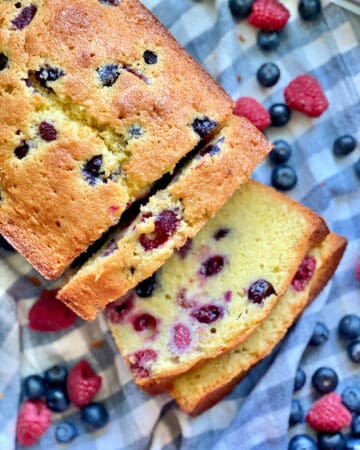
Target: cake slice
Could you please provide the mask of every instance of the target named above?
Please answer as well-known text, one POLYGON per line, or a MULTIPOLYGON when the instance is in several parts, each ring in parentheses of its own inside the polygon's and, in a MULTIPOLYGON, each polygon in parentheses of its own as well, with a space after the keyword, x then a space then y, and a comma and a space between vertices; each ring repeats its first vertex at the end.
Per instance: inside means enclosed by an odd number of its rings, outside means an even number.
POLYGON ((166 389, 176 376, 189 370, 201 361, 213 358, 241 344, 266 318, 290 284, 303 258, 312 247, 322 241, 329 232, 323 220, 313 212, 272 189, 250 180, 234 194, 230 201, 224 205, 216 216, 208 222, 195 238, 170 258, 156 274, 107 308, 106 312, 110 327, 121 353, 129 364, 137 384, 147 392, 158 392, 166 389))
POLYGON ((231 115, 234 102, 181 47, 170 34, 138 0, 41 0, 21 2, 14 1, 0 1, 0 93, 2 104, 0 112, 0 232, 44 277, 52 279, 58 277, 69 264, 106 230, 117 222, 129 204, 149 191, 153 183, 165 173, 173 170, 177 162, 197 145, 200 140, 221 128, 231 115))
POLYGON ((228 394, 253 366, 270 353, 283 337, 307 304, 313 300, 325 286, 335 271, 346 247, 346 239, 331 233, 326 237, 324 241, 308 253, 298 271, 298 276, 278 302, 264 322, 252 333, 248 339, 239 346, 219 357, 208 361, 203 365, 188 372, 176 378, 171 389, 170 393, 183 411, 194 416, 201 413, 214 405, 228 394), (310 262, 314 263, 314 272, 304 279, 302 283, 299 282, 310 262))
POLYGON ((124 229, 111 235, 103 247, 76 272, 72 275, 59 294, 59 298, 78 314, 88 320, 94 319, 97 312, 111 302, 124 295, 130 289, 153 274, 161 266, 174 250, 183 246, 186 240, 195 236, 200 229, 230 197, 237 188, 248 179, 256 165, 264 158, 271 149, 271 145, 260 132, 245 119, 233 116, 219 134, 211 141, 195 153, 178 167, 167 187, 156 192, 142 208, 137 218, 124 229))

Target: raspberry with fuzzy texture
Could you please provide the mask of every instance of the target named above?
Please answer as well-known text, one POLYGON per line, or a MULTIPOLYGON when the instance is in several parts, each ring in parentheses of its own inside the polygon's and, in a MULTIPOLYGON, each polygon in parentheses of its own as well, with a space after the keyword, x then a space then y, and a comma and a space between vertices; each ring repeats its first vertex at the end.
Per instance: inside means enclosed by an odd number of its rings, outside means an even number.
POLYGON ((251 97, 240 97, 236 102, 235 107, 233 113, 238 116, 244 117, 254 124, 258 129, 263 130, 270 126, 271 121, 270 115, 267 109, 260 103, 255 99, 251 97))
POLYGON ((322 397, 313 404, 306 417, 307 422, 317 431, 333 433, 334 432, 338 432, 350 425, 352 417, 350 412, 348 410, 342 403, 340 394, 333 392, 322 397))
POLYGON ((277 31, 284 28, 290 16, 289 10, 281 3, 277 0, 255 0, 252 6, 252 11, 250 16, 248 22, 252 25, 263 30, 270 31, 277 31))
POLYGON ((81 408, 89 404, 101 388, 102 381, 102 377, 96 374, 86 360, 81 360, 78 364, 73 367, 69 373, 67 380, 67 389, 69 397, 72 403, 81 408))
POLYGON ((284 94, 286 103, 291 109, 299 111, 310 117, 318 117, 328 108, 329 104, 320 84, 313 76, 306 74, 297 77, 292 81, 289 84, 286 88, 284 94))
POLYGON ((29 312, 29 326, 32 330, 39 331, 56 331, 63 330, 71 326, 75 323, 77 317, 75 313, 62 303, 56 298, 58 290, 54 289, 54 290, 43 290, 39 299, 34 303, 29 312))
POLYGON ((51 413, 45 404, 38 400, 27 400, 22 405, 18 415, 16 429, 16 436, 18 443, 24 446, 29 446, 35 444, 46 431, 49 427, 51 422, 51 413))

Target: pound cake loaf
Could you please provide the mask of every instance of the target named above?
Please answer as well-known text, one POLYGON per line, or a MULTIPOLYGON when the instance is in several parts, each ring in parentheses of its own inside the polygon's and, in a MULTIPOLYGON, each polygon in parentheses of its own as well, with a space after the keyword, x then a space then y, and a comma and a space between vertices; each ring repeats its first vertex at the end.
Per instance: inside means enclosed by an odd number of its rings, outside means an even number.
POLYGON ((189 371, 175 379, 170 393, 184 412, 194 416, 200 414, 214 405, 228 394, 253 366, 270 353, 283 337, 307 304, 314 299, 325 286, 337 268, 346 247, 346 239, 335 234, 329 234, 322 243, 315 247, 304 259, 298 270, 292 283, 265 320, 244 343, 227 353, 217 358, 208 361, 200 367, 189 371))
POLYGON ((68 306, 85 319, 90 320, 95 318, 97 312, 111 302, 124 295, 130 289, 153 274, 177 248, 182 247, 188 238, 195 236, 200 229, 230 197, 239 186, 247 180, 255 167, 271 151, 271 145, 261 133, 249 122, 245 119, 233 116, 229 122, 213 140, 194 154, 184 165, 177 170, 174 178, 165 189, 157 191, 141 209, 137 219, 128 225, 126 229, 111 235, 105 245, 74 274, 60 291, 58 298, 65 302, 68 306))
POLYGON ((198 144, 201 139, 221 128, 232 114, 233 102, 225 93, 183 49, 149 11, 137 0, 27 0, 20 2, 9 0, 0 2, 0 93, 2 104, 0 112, 0 232, 46 278, 57 278, 69 264, 106 230, 117 222, 128 205, 148 192, 154 182, 167 172, 172 171, 178 161, 198 144))
POLYGON ((329 231, 323 220, 313 212, 272 189, 250 180, 234 194, 230 201, 224 205, 216 216, 209 221, 196 237, 170 258, 156 274, 140 284, 123 298, 107 306, 106 312, 110 327, 122 355, 129 364, 137 384, 146 391, 155 393, 166 389, 174 378, 204 360, 213 358, 239 345, 262 323, 290 284, 303 258, 312 247, 323 240, 329 231))

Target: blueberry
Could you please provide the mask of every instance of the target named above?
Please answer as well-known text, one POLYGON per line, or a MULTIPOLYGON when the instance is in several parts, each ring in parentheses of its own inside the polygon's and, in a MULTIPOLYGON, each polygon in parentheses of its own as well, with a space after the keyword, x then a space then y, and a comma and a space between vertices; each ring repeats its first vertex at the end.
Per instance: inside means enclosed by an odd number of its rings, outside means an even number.
POLYGON ((34 400, 39 399, 44 395, 45 391, 44 385, 44 381, 42 377, 38 375, 32 375, 27 377, 26 377, 24 381, 24 392, 27 398, 34 400))
POLYGON ((92 186, 98 183, 103 177, 105 173, 102 169, 103 160, 103 156, 101 155, 96 155, 93 157, 85 163, 82 169, 82 173, 87 182, 92 186))
POLYGON ((328 340, 329 336, 329 331, 325 324, 321 322, 317 322, 314 329, 313 334, 310 340, 309 344, 314 346, 318 346, 322 345, 328 340))
POLYGON ((210 257, 205 261, 201 265, 199 273, 202 275, 209 277, 209 276, 213 276, 217 274, 222 271, 223 267, 224 267, 225 261, 224 257, 220 255, 217 255, 210 257))
POLYGON ((83 408, 81 412, 81 417, 82 421, 89 425, 91 429, 99 429, 103 427, 107 424, 109 418, 108 413, 103 404, 99 403, 91 403, 83 408))
POLYGON ((338 384, 338 377, 336 373, 333 369, 326 367, 321 367, 315 371, 312 377, 312 383, 314 387, 318 392, 323 393, 328 393, 335 390, 338 384))
POLYGON ((347 351, 350 358, 353 362, 360 364, 360 339, 356 339, 349 344, 347 348, 347 351))
POLYGON ((279 47, 280 43, 280 33, 277 31, 270 31, 260 30, 257 36, 257 43, 260 48, 265 51, 270 51, 275 50, 279 47))
POLYGON ((201 323, 209 324, 217 320, 223 316, 223 308, 222 306, 210 305, 206 305, 196 309, 191 312, 191 316, 197 320, 201 323))
POLYGON ((151 65, 156 64, 158 59, 158 56, 153 52, 149 50, 147 50, 143 53, 143 57, 146 64, 151 65))
POLYGON ((351 412, 356 413, 360 413, 360 388, 354 386, 352 387, 347 387, 343 392, 341 398, 342 398, 342 402, 351 412))
POLYGON ((338 137, 334 142, 333 147, 333 151, 335 155, 335 156, 339 157, 346 156, 352 152, 356 147, 357 143, 354 137, 350 135, 345 135, 338 137))
POLYGON ((271 119, 271 125, 277 127, 286 125, 289 121, 291 117, 291 111, 287 105, 283 103, 274 103, 269 109, 269 111, 271 119))
POLYGON ((8 58, 4 53, 0 53, 0 71, 4 70, 7 67, 8 63, 8 58))
POLYGON ((247 17, 250 14, 252 6, 253 0, 229 0, 229 7, 232 14, 235 18, 240 19, 247 17))
POLYGON ((317 19, 321 11, 321 4, 320 0, 300 0, 298 7, 298 8, 300 15, 304 20, 309 21, 313 21, 317 19))
POLYGON ((281 165, 274 168, 272 172, 271 178, 271 182, 273 186, 277 189, 284 191, 291 190, 296 185, 297 181, 297 177, 296 173, 293 168, 287 165, 281 165))
POLYGON ((65 74, 61 69, 52 67, 50 65, 46 64, 38 69, 35 73, 35 77, 40 84, 42 86, 51 90, 51 89, 48 84, 48 83, 53 82, 57 80, 61 77, 65 75, 65 74))
POLYGON ((360 317, 356 315, 350 314, 349 315, 345 315, 339 322, 338 331, 341 337, 348 339, 355 339, 359 337, 360 337, 360 317))
POLYGON ((296 424, 302 422, 304 416, 304 412, 299 400, 292 399, 291 403, 291 407, 289 419, 289 425, 291 426, 296 424))
POLYGON ((22 159, 26 157, 30 149, 30 145, 25 141, 22 141, 20 145, 19 146, 15 148, 14 152, 15 156, 19 159, 22 159))
POLYGON ((352 419, 351 426, 351 435, 354 437, 360 437, 360 414, 358 415, 354 415, 352 419))
POLYGON ((338 432, 336 433, 323 433, 319 434, 318 439, 318 445, 320 450, 339 450, 343 449, 344 443, 345 442, 342 433, 338 432))
POLYGON ((56 412, 62 412, 66 410, 69 406, 70 403, 67 394, 63 388, 57 387, 56 388, 52 388, 47 391, 45 396, 46 400, 46 403, 49 409, 56 412))
POLYGON ((272 150, 269 155, 270 160, 275 164, 281 164, 286 162, 290 159, 292 151, 292 149, 290 145, 287 141, 281 139, 273 142, 274 146, 272 150))
POLYGON ((4 249, 4 250, 11 251, 15 251, 15 250, 9 242, 1 235, 0 236, 0 247, 4 249))
POLYGON ((195 132, 201 137, 205 136, 213 130, 218 124, 218 123, 212 120, 207 117, 205 117, 201 119, 199 118, 195 118, 192 123, 192 127, 195 132))
POLYGON ((141 126, 137 124, 134 124, 130 126, 127 131, 129 137, 132 138, 136 139, 140 137, 144 134, 144 131, 141 126))
POLYGON ((144 298, 151 297, 156 286, 156 276, 154 273, 152 276, 144 280, 137 285, 136 290, 136 294, 140 297, 144 298))
POLYGON ((257 79, 260 85, 264 87, 271 87, 275 85, 278 81, 280 77, 280 70, 276 64, 269 62, 262 64, 259 68, 256 75, 257 75, 257 79))
POLYGON ((295 377, 294 387, 294 391, 298 391, 299 390, 305 385, 306 381, 306 375, 302 368, 298 367, 295 377))
POLYGON ((354 170, 356 175, 360 180, 360 158, 354 165, 354 170))
POLYGON ((37 7, 34 5, 30 5, 25 7, 24 7, 16 18, 11 21, 11 22, 14 26, 16 29, 21 30, 30 24, 34 17, 37 11, 37 7))
POLYGON ((121 67, 119 65, 115 64, 109 64, 98 68, 97 71, 102 86, 107 87, 111 87, 117 80, 119 76, 121 71, 121 67))
POLYGON ((345 446, 342 448, 345 450, 360 450, 360 439, 348 437, 345 442, 345 446))
POLYGON ((42 121, 39 125, 39 133, 42 139, 48 142, 55 140, 56 140, 57 134, 56 127, 55 129, 54 125, 48 122, 42 121))
POLYGON ((318 448, 314 440, 309 436, 304 434, 299 434, 301 435, 296 435, 291 439, 289 443, 288 450, 318 450, 318 448))
POLYGON ((105 5, 112 6, 118 6, 120 4, 120 0, 99 0, 100 3, 105 5))
POLYGON ((248 295, 248 300, 253 303, 260 304, 262 303, 264 299, 271 295, 276 294, 276 292, 274 288, 271 283, 266 280, 262 279, 259 279, 251 284, 248 290, 247 297, 248 295))
POLYGON ((58 387, 65 386, 68 372, 65 366, 55 365, 48 369, 44 372, 44 380, 46 384, 47 387, 58 387))
POLYGON ((69 422, 61 422, 56 426, 55 433, 55 438, 58 443, 65 444, 69 443, 75 439, 77 437, 78 433, 77 429, 76 429, 75 425, 69 422))

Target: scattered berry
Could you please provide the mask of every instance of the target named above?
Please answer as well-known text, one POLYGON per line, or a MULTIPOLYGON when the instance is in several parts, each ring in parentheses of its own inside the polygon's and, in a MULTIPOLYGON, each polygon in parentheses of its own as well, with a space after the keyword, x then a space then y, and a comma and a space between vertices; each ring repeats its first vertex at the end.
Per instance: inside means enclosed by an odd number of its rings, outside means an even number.
POLYGON ((237 101, 233 112, 235 115, 244 117, 246 118, 256 126, 259 130, 263 130, 269 127, 271 121, 269 113, 264 106, 255 99, 251 97, 240 97, 237 101))
POLYGON ((78 433, 76 428, 75 425, 69 422, 61 422, 56 426, 55 433, 55 438, 57 442, 62 444, 66 444, 71 442, 77 437, 78 433))
POLYGON ((66 392, 63 388, 58 387, 54 388, 51 388, 45 393, 46 403, 49 409, 56 412, 62 412, 66 410, 69 406, 70 404, 69 399, 66 392))
POLYGON ((297 177, 296 173, 293 168, 287 165, 281 165, 274 168, 272 172, 271 178, 271 182, 273 186, 277 189, 284 191, 290 190, 295 187, 297 181, 297 177))
POLYGON ((341 337, 348 339, 355 339, 359 337, 360 337, 360 317, 356 315, 352 314, 348 314, 350 315, 346 315, 339 321, 338 331, 341 337))
POLYGON ((43 290, 38 300, 34 303, 29 312, 29 326, 32 330, 39 331, 56 331, 63 330, 72 326, 76 321, 76 314, 68 308, 61 302, 56 299, 56 297, 58 290, 43 290))
POLYGON ((265 51, 270 51, 275 50, 279 47, 280 43, 280 33, 276 31, 270 31, 260 30, 257 36, 257 43, 260 48, 265 51))
POLYGON ((91 401, 101 388, 102 381, 102 377, 96 374, 86 360, 82 360, 70 370, 67 380, 67 388, 69 397, 72 403, 81 408, 90 403, 91 401))
POLYGON ((341 398, 339 394, 333 392, 323 396, 313 404, 306 417, 307 422, 317 431, 332 433, 338 432, 350 425, 351 421, 351 415, 350 413, 341 402, 341 398))
POLYGON ((271 120, 271 125, 277 127, 286 125, 289 121, 291 117, 291 111, 287 105, 283 103, 275 103, 270 107, 269 112, 271 120))
POLYGON ((346 156, 348 155, 355 150, 357 143, 354 137, 350 135, 342 135, 335 140, 333 146, 333 151, 335 156, 340 157, 346 156))
POLYGON ((253 0, 229 0, 229 7, 232 14, 236 19, 242 19, 246 17, 250 14, 252 5, 253 4, 253 0))
POLYGON ((103 427, 107 424, 109 418, 108 413, 103 404, 99 403, 91 403, 83 408, 81 412, 81 417, 82 421, 86 423, 93 430, 99 429, 103 427))
POLYGON ((260 85, 264 87, 271 87, 275 85, 278 81, 280 77, 280 70, 276 64, 269 62, 268 62, 261 65, 257 72, 257 79, 260 85))
POLYGON ((288 450, 318 450, 318 448, 315 442, 310 436, 303 434, 299 435, 296 435, 291 439, 289 443, 288 450))
POLYGON ((360 415, 354 415, 352 419, 351 426, 351 435, 354 437, 360 437, 360 415))
POLYGON ((295 377, 294 387, 294 391, 298 391, 299 390, 305 385, 306 381, 306 375, 303 369, 299 367, 298 368, 295 377))
POLYGON ((291 402, 291 407, 289 419, 289 425, 291 426, 296 424, 302 422, 302 421, 304 417, 304 412, 300 402, 297 400, 293 399, 291 402))
POLYGON ((318 437, 318 442, 319 450, 339 450, 343 449, 344 441, 345 443, 344 436, 339 432, 335 433, 331 433, 321 434, 318 437))
POLYGON ((251 25, 264 30, 276 31, 284 28, 286 24, 290 17, 290 13, 286 7, 281 3, 277 0, 255 0, 252 7, 252 11, 248 21, 251 25))
POLYGON ((281 139, 273 142, 274 146, 269 155, 270 160, 275 164, 281 164, 286 162, 290 159, 292 151, 292 149, 290 145, 287 141, 281 139))
POLYGON ((44 379, 46 386, 51 387, 60 387, 65 386, 68 372, 65 366, 55 365, 48 369, 44 372, 44 379))
POLYGON ((313 76, 306 74, 297 77, 289 83, 284 92, 284 95, 286 103, 291 109, 301 112, 310 117, 318 117, 328 108, 329 104, 320 84, 313 76))
POLYGON ((38 401, 27 400, 22 405, 18 415, 16 429, 16 438, 20 445, 29 446, 35 444, 38 440, 46 431, 50 425, 51 421, 51 413, 44 403, 38 401))
POLYGON ((328 340, 329 336, 329 331, 325 324, 321 322, 317 322, 315 326, 313 334, 310 340, 309 344, 314 346, 318 346, 322 345, 328 340))
POLYGON ((0 247, 7 251, 15 251, 15 250, 9 242, 1 235, 0 236, 0 247))
POLYGON ((298 7, 299 13, 302 18, 303 19, 307 21, 313 21, 317 19, 321 12, 321 4, 320 0, 300 0, 299 3, 298 7))
POLYGON ((347 350, 349 356, 352 361, 358 364, 360 364, 360 339, 356 339, 348 345, 347 350))
POLYGON ((360 389, 357 387, 347 387, 343 392, 341 396, 342 400, 342 402, 351 412, 356 413, 360 413, 360 389))
POLYGON ((345 442, 345 447, 344 445, 343 450, 359 450, 360 448, 360 439, 353 438, 349 437, 350 438, 347 438, 345 442))
POLYGON ((332 391, 337 387, 338 383, 338 377, 335 371, 331 368, 325 367, 321 367, 315 371, 312 377, 312 383, 314 387, 318 392, 323 393, 328 393, 332 391))
MULTIPOLYGON (((355 176, 356 175, 360 180, 360 158, 354 165, 355 176)), ((358 269, 358 278, 360 281, 360 264, 359 262, 358 269)))
POLYGON ((36 400, 41 398, 44 395, 45 391, 44 385, 44 381, 42 377, 38 375, 33 375, 26 377, 24 381, 24 392, 26 397, 32 400, 36 400))

